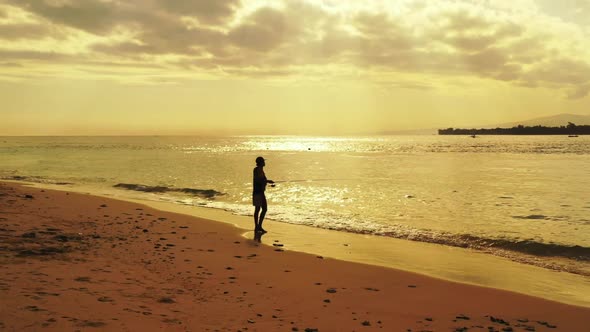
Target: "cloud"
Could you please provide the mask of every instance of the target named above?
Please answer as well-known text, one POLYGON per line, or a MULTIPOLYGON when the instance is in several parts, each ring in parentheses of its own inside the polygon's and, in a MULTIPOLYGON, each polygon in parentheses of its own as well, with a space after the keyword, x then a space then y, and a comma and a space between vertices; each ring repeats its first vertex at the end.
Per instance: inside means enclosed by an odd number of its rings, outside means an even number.
POLYGON ((494 22, 484 17, 478 17, 463 11, 444 14, 439 18, 447 22, 429 36, 436 40, 438 40, 460 51, 480 51, 506 41, 516 39, 523 35, 525 28, 513 22, 494 22))
MULTIPOLYGON (((360 35, 337 39, 346 41, 338 43, 329 42, 330 45, 337 45, 342 48, 336 53, 344 55, 349 61, 361 66, 391 71, 429 73, 443 75, 472 75, 503 80, 513 80, 519 77, 521 66, 512 56, 511 43, 522 35, 524 28, 518 26, 513 23, 489 22, 486 18, 476 17, 462 10, 454 12, 441 12, 430 19, 436 22, 434 26, 419 31, 407 21, 381 14, 361 13, 351 22, 360 35)), ((328 35, 324 40, 330 40, 328 35)))
POLYGON ((144 54, 168 54, 189 55, 196 56, 201 55, 205 50, 215 54, 215 50, 219 45, 219 41, 225 36, 218 31, 204 28, 200 28, 188 29, 179 25, 170 25, 168 26, 162 26, 161 29, 147 29, 137 33, 133 41, 111 42, 107 41, 98 43, 92 46, 94 50, 113 55, 123 56, 127 55, 144 54))
POLYGON ((262 8, 247 18, 245 22, 229 32, 228 36, 229 40, 235 45, 252 50, 262 52, 267 52, 279 46, 286 41, 295 37, 297 30, 290 26, 287 18, 287 14, 278 10, 270 8, 262 8))
POLYGON ((548 59, 547 62, 538 64, 524 75, 523 80, 532 85, 543 85, 554 88, 566 87, 566 94, 568 99, 578 99, 587 96, 590 92, 590 63, 578 60, 574 60, 565 58, 548 59))
POLYGON ((566 94, 567 99, 574 100, 583 98, 589 95, 590 93, 590 84, 585 84, 578 86, 568 91, 566 94))
POLYGON ((0 66, 2 67, 6 67, 19 68, 24 67, 21 64, 13 62, 0 62, 0 66))
POLYGON ((85 31, 97 33, 103 33, 113 28, 123 16, 124 10, 118 2, 111 2, 95 0, 56 1, 36 0, 9 0, 8 3, 45 18, 52 22, 80 29, 85 31))
MULTIPOLYGON (((372 1, 351 4, 343 2, 314 3, 303 0, 287 0, 271 7, 248 1, 230 0, 175 1, 165 0, 6 0, 11 6, 20 8, 30 14, 32 20, 0 23, 0 39, 6 41, 0 45, 0 58, 16 62, 23 60, 43 62, 48 65, 60 65, 69 60, 90 65, 97 63, 118 63, 136 67, 150 63, 169 71, 217 72, 223 75, 258 77, 286 77, 300 73, 319 75, 337 71, 358 70, 390 77, 400 72, 406 75, 431 75, 440 79, 456 77, 474 77, 506 82, 519 86, 539 86, 571 92, 569 98, 579 98, 588 94, 590 55, 586 27, 555 20, 553 16, 544 14, 534 1, 523 1, 516 7, 488 1, 459 1, 441 0, 436 3, 412 0, 376 7, 372 1), (43 50, 34 41, 31 48, 17 41, 41 39, 50 36, 59 47, 51 48, 70 50, 68 54, 43 50), (87 46, 80 47, 66 29, 81 31, 89 36, 87 46)), ((11 18, 11 12, 0 8, 0 17, 11 18)), ((590 6, 572 5, 572 11, 583 11, 590 6)))
POLYGON ((185 26, 179 22, 181 17, 190 17, 194 15, 199 21, 207 25, 223 24, 232 17, 239 4, 239 0, 209 0, 187 1, 151 0, 136 0, 120 1, 96 0, 7 0, 7 2, 44 18, 56 24, 60 24, 97 34, 104 34, 120 26, 135 26, 141 29, 156 29, 162 27, 185 26))
POLYGON ((57 34, 56 33, 56 30, 46 25, 39 24, 23 23, 17 24, 0 24, 0 39, 10 40, 29 39, 38 39, 57 34))
POLYGON ((156 3, 164 9, 175 14, 185 16, 196 16, 200 23, 218 25, 226 22, 231 19, 236 10, 240 5, 240 1, 236 0, 209 0, 191 1, 157 0, 156 3))
POLYGON ((549 0, 537 0, 540 6, 553 16, 568 22, 576 22, 586 26, 590 24, 590 1, 586 0, 563 0, 559 1, 549 0))
POLYGON ((19 50, 4 50, 0 49, 0 60, 11 60, 9 61, 27 60, 55 61, 71 60, 74 58, 70 55, 53 52, 45 51, 19 50))
POLYGON ((582 84, 588 82, 590 79, 590 65, 589 63, 577 60, 559 58, 557 59, 552 59, 547 63, 539 64, 527 74, 528 79, 539 81, 544 81, 560 84, 582 84))
POLYGON ((230 74, 244 77, 255 78, 283 77, 288 76, 294 74, 295 70, 283 69, 259 69, 246 68, 242 69, 230 69, 223 71, 230 74))

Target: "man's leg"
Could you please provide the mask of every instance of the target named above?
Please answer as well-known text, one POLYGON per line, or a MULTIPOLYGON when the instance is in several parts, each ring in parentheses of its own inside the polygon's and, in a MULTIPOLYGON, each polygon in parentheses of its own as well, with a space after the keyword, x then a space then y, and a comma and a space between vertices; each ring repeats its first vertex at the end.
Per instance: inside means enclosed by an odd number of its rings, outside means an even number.
MULTIPOLYGON (((255 206, 254 217, 255 226, 255 230, 258 230, 260 226, 259 225, 259 215, 261 208, 261 206, 255 206)), ((263 219, 263 216, 262 217, 263 219)))
POLYGON ((261 206, 261 210, 258 223, 258 229, 259 229, 265 232, 265 231, 262 227, 262 225, 265 215, 267 211, 267 207, 268 206, 265 205, 261 206))

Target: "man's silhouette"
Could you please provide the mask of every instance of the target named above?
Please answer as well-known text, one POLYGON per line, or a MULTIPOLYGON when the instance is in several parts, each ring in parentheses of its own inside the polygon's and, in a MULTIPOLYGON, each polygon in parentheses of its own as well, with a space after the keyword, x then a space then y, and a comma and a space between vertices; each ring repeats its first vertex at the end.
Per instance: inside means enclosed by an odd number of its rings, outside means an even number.
POLYGON ((267 209, 267 203, 265 195, 265 190, 267 182, 268 183, 274 184, 274 181, 267 179, 263 169, 265 165, 265 161, 263 157, 256 157, 256 166, 253 170, 253 204, 255 207, 254 215, 255 227, 255 232, 267 233, 262 227, 262 225, 267 209))

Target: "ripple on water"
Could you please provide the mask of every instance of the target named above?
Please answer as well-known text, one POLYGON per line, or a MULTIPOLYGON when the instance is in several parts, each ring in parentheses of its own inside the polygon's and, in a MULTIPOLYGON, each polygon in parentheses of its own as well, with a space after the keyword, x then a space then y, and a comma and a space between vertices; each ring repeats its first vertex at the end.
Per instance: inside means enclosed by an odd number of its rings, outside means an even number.
POLYGON ((520 216, 512 216, 513 218, 517 219, 521 219, 538 220, 550 220, 551 218, 547 216, 543 215, 542 215, 532 214, 534 215, 520 216))

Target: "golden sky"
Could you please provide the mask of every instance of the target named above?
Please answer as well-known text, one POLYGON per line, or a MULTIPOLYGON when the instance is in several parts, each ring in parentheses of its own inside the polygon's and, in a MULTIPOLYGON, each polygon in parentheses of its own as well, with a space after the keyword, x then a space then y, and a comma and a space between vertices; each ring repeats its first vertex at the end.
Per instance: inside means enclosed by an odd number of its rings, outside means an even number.
POLYGON ((343 134, 502 123, 561 113, 590 114, 590 0, 388 0, 270 0, 0 0, 0 135, 191 134, 343 134))

